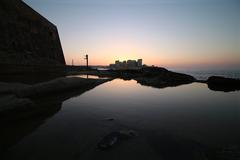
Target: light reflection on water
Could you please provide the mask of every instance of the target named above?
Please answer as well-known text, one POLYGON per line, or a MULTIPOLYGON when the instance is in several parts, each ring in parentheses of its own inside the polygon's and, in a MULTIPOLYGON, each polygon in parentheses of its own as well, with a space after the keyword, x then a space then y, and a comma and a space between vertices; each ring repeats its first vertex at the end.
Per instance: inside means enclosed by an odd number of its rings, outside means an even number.
POLYGON ((97 112, 107 113, 113 117, 116 117, 124 121, 128 124, 136 125, 135 122, 138 122, 139 127, 153 129, 158 129, 171 130, 169 131, 179 133, 185 136, 192 136, 203 140, 207 143, 213 143, 217 140, 219 142, 234 139, 234 135, 240 131, 237 126, 240 124, 240 102, 239 98, 240 96, 239 92, 223 93, 225 92, 216 92, 209 90, 205 84, 195 83, 172 88, 158 89, 150 87, 144 87, 132 80, 133 81, 114 80, 91 91, 77 98, 68 101, 63 105, 79 104, 83 104, 91 108, 91 110, 97 114, 97 112), (94 101, 90 100, 94 97, 94 101), (213 136, 210 139, 209 135, 213 136))
POLYGON ((88 79, 108 79, 108 77, 101 77, 94 75, 88 75, 84 74, 82 75, 76 75, 66 76, 69 77, 78 77, 88 79))
MULTIPOLYGON (((59 112, 40 127, 31 135, 27 137, 20 143, 13 148, 12 153, 18 157, 28 158, 28 156, 45 158, 69 159, 73 158, 73 153, 84 159, 94 158, 97 154, 94 148, 99 140, 105 135, 113 131, 126 128, 136 130, 140 134, 133 146, 130 144, 124 147, 135 147, 137 151, 132 151, 131 154, 138 154, 138 159, 144 159, 145 154, 151 157, 152 151, 150 152, 154 147, 157 153, 156 147, 151 146, 150 142, 158 140, 158 135, 165 134, 177 136, 205 145, 214 146, 238 145, 240 132, 240 92, 231 92, 229 93, 210 91, 205 84, 196 83, 174 87, 170 87, 163 89, 158 89, 150 87, 142 86, 133 80, 129 81, 125 81, 120 79, 116 79, 97 87, 77 97, 69 99, 63 103, 61 111, 59 112), (104 121, 105 118, 114 118, 113 122, 104 121), (154 135, 149 137, 148 135, 154 135)), ((120 152, 115 153, 113 148, 113 153, 123 157, 125 156, 120 152)), ((113 157, 103 157, 110 160, 113 157)))

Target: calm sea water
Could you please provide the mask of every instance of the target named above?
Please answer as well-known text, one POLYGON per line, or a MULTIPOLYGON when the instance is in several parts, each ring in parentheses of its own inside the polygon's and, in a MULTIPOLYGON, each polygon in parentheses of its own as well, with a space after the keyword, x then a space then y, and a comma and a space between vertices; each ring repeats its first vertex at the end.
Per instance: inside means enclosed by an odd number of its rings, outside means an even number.
MULTIPOLYGON (((208 89, 207 85, 198 83, 160 89, 138 85, 135 80, 127 81, 116 79, 99 86, 78 96, 73 97, 63 102, 59 103, 60 110, 47 118, 40 125, 36 125, 5 153, 5 159, 26 159, 30 160, 57 159, 112 159, 165 159, 170 160, 174 159, 185 160, 204 158, 208 154, 215 156, 216 154, 221 156, 224 149, 229 148, 240 148, 240 92, 216 92, 208 89), (132 139, 121 142, 111 149, 106 151, 98 151, 97 146, 98 142, 105 136, 111 132, 121 130, 134 130, 138 135, 132 139), (113 118, 113 121, 107 121, 106 118, 113 118), (210 151, 213 148, 217 150, 210 151)), ((20 124, 14 132, 23 131, 20 124)), ((33 118, 32 123, 36 120, 33 118)))
POLYGON ((208 77, 213 76, 221 76, 229 78, 236 78, 240 79, 240 70, 191 70, 175 69, 171 69, 174 71, 184 73, 191 75, 200 80, 206 80, 208 77))

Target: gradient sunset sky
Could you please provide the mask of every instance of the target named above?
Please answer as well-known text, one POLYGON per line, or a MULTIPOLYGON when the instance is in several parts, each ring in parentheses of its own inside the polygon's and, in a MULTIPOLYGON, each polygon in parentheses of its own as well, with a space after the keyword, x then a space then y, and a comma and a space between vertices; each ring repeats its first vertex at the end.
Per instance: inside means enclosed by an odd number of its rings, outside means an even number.
POLYGON ((67 64, 71 64, 73 58, 76 65, 84 65, 84 54, 89 54, 90 60, 90 65, 107 65, 117 60, 137 59, 142 58, 145 64, 161 66, 169 68, 240 68, 240 0, 23 0, 29 5, 53 23, 57 25, 65 57, 67 64))

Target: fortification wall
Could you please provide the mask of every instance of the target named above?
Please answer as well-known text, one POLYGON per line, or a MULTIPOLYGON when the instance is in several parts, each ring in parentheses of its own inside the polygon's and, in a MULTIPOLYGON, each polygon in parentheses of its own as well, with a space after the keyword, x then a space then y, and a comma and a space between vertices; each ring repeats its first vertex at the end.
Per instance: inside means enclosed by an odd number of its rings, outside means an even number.
POLYGON ((57 27, 42 16, 26 4, 20 0, 0 0, 0 62, 1 70, 3 70, 4 65, 11 67, 24 65, 25 66, 44 66, 46 69, 46 66, 60 66, 65 65, 65 61, 57 29, 57 27))

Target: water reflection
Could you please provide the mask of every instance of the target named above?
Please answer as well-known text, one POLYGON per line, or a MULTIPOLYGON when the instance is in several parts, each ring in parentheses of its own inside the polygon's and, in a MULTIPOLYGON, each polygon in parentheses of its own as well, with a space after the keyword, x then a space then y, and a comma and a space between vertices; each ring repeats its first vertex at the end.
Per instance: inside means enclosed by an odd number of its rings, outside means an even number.
POLYGON ((0 135, 0 152, 1 156, 12 146, 19 142, 21 139, 30 134, 43 124, 44 124, 45 120, 51 117, 58 112, 61 108, 62 103, 51 103, 50 105, 44 104, 40 104, 36 105, 34 108, 28 108, 26 112, 26 110, 22 111, 13 111, 5 113, 1 113, 0 123, 0 127, 4 130, 1 130, 0 135))
POLYGON ((9 150, 6 159, 98 159, 138 159, 165 159, 169 160, 176 159, 192 160, 197 159, 222 159, 225 157, 230 158, 235 155, 239 155, 239 138, 240 130, 238 126, 240 125, 240 107, 239 92, 223 93, 225 92, 216 92, 209 90, 205 84, 197 83, 175 87, 160 89, 142 86, 135 81, 126 81, 119 79, 115 79, 83 94, 70 99, 66 98, 58 98, 62 101, 65 100, 62 105, 62 109, 44 124, 40 126, 37 130, 30 135, 26 136, 23 140, 9 150), (97 144, 104 136, 113 131, 123 130, 130 129, 135 130, 139 135, 135 138, 119 145, 106 152, 101 152, 96 149, 97 144), (113 121, 105 121, 106 118, 113 118, 113 121), (230 152, 223 152, 226 150, 230 152))
POLYGON ((4 129, 0 132, 0 158, 6 154, 9 148, 10 148, 21 141, 24 137, 31 135, 31 133, 35 131, 42 125, 47 122, 47 119, 49 119, 62 109, 62 102, 73 97, 78 96, 82 94, 88 90, 92 88, 91 87, 87 87, 85 88, 80 90, 76 90, 71 92, 66 92, 61 94, 57 94, 46 97, 43 97, 39 99, 33 99, 34 105, 35 106, 27 108, 24 110, 18 110, 18 109, 2 112, 0 112, 0 127, 4 129))
POLYGON ((77 77, 89 79, 109 79, 106 77, 101 77, 94 75, 85 74, 81 75, 76 75, 66 76, 69 77, 77 77))

